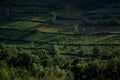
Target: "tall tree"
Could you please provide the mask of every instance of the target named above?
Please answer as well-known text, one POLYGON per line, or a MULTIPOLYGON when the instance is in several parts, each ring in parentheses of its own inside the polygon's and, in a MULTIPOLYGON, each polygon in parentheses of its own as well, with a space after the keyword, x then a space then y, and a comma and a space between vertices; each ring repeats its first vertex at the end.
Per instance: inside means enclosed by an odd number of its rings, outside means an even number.
POLYGON ((52 24, 55 23, 56 17, 57 16, 55 12, 50 12, 48 18, 48 22, 52 24))

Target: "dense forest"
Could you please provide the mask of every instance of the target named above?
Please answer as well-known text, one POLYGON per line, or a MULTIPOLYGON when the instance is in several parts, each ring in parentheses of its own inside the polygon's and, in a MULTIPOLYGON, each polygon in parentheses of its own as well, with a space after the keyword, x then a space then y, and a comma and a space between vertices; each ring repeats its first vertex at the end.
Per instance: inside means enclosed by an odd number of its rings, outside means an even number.
MULTIPOLYGON (((19 48, 19 49, 13 46, 7 46, 3 43, 1 43, 0 46, 0 79, 3 80, 119 80, 120 78, 120 67, 119 69, 120 63, 120 56, 119 51, 115 51, 110 55, 111 59, 105 63, 101 60, 101 55, 100 57, 101 51, 98 47, 96 47, 94 48, 93 53, 94 57, 92 61, 87 61, 87 63, 83 60, 80 58, 76 58, 72 60, 69 58, 61 57, 58 49, 57 46, 51 46, 45 49, 47 49, 48 50, 42 49, 32 52, 26 52, 19 48)), ((82 52, 81 52, 82 54, 84 53, 82 52)))
POLYGON ((120 80, 120 0, 0 0, 0 80, 120 80))

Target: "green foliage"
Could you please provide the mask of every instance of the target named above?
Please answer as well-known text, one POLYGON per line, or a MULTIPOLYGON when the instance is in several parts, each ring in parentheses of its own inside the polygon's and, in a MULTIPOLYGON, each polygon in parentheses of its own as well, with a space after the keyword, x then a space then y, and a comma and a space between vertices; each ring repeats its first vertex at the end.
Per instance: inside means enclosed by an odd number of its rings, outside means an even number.
POLYGON ((43 75, 44 73, 42 80, 51 80, 49 79, 54 80, 73 80, 74 78, 72 72, 63 70, 61 69, 57 66, 53 67, 47 68, 45 68, 44 71, 43 75))
POLYGON ((119 49, 112 51, 110 55, 112 58, 119 57, 120 57, 120 53, 119 49))
POLYGON ((5 53, 7 49, 6 45, 4 43, 0 43, 0 53, 5 53))
MULTIPOLYGON (((5 51, 9 50, 10 52, 15 54, 10 57, 12 58, 8 58, 7 62, 5 58, 1 60, 0 61, 0 79, 3 80, 19 80, 17 79, 24 80, 40 80, 38 79, 47 80, 115 80, 113 79, 118 80, 120 79, 119 71, 120 69, 120 60, 119 56, 117 56, 112 59, 107 63, 103 63, 103 61, 99 59, 95 59, 94 61, 89 61, 88 63, 83 60, 84 59, 78 58, 77 58, 72 61, 65 57, 59 56, 61 57, 53 56, 55 57, 49 56, 45 56, 48 55, 48 51, 43 49, 40 50, 32 53, 28 52, 20 51, 18 52, 16 48, 12 48, 8 47, 10 48, 5 51)), ((97 47, 95 50, 96 53, 101 52, 97 47)), ((2 47, 6 48, 4 44, 4 47, 2 44, 1 49, 4 48, 2 47)))
POLYGON ((107 66, 106 70, 105 71, 106 74, 104 75, 108 78, 105 80, 109 79, 112 80, 116 79, 114 80, 119 80, 120 78, 120 57, 116 57, 116 58, 111 59, 107 66))
POLYGON ((74 65, 85 63, 82 61, 84 60, 80 58, 76 58, 76 60, 75 58, 71 64, 74 65))
POLYGON ((61 57, 56 57, 53 59, 54 65, 59 65, 57 66, 63 67, 68 61, 69 63, 69 59, 67 59, 63 56, 59 56, 61 57))
POLYGON ((0 68, 8 68, 8 65, 6 61, 4 60, 5 61, 0 61, 0 68))
POLYGON ((10 80, 10 74, 8 70, 4 68, 0 68, 0 80, 10 80))
POLYGON ((49 52, 48 51, 44 49, 39 49, 41 50, 34 51, 33 54, 37 55, 41 58, 44 58, 49 56, 49 52))
POLYGON ((85 73, 86 71, 86 79, 95 80, 93 79, 98 80, 104 80, 105 75, 104 77, 103 75, 105 74, 103 72, 106 66, 101 63, 101 60, 95 59, 97 60, 92 61, 94 62, 89 63, 87 67, 86 68, 85 73))
POLYGON ((19 54, 14 56, 13 58, 12 56, 11 63, 12 64, 15 66, 28 67, 32 64, 32 61, 33 63, 35 59, 32 54, 28 52, 29 53, 24 52, 26 53, 19 53, 19 54), (34 59, 33 60, 33 58, 34 58, 34 59))
POLYGON ((43 58, 39 59, 42 61, 40 61, 43 67, 49 67, 53 65, 54 63, 51 57, 45 57, 47 58, 43 58))
POLYGON ((43 66, 42 66, 39 64, 34 63, 33 65, 32 63, 31 69, 30 67, 32 76, 34 76, 39 79, 40 78, 42 77, 44 70, 43 66))
POLYGON ((58 33, 62 33, 62 29, 60 29, 62 28, 58 29, 58 33))
POLYGON ((78 58, 77 59, 73 59, 75 60, 71 63, 72 67, 71 69, 72 71, 75 75, 75 80, 79 79, 83 79, 84 75, 83 74, 86 67, 86 65, 82 59, 78 58))
POLYGON ((49 23, 54 24, 56 19, 56 15, 57 16, 55 12, 50 12, 49 14, 48 21, 49 23))
POLYGON ((50 45, 49 48, 49 53, 53 55, 54 56, 60 57, 60 51, 57 45, 50 45))
MULTIPOLYGON (((120 50, 108 50, 104 44, 102 47, 95 47, 92 51, 91 44, 95 43, 94 44, 94 45, 107 43, 111 45, 113 44, 111 43, 119 44, 119 32, 116 33, 110 32, 105 33, 104 30, 106 31, 107 27, 102 27, 103 26, 108 25, 112 26, 119 25, 119 20, 116 18, 111 18, 111 20, 107 20, 112 16, 120 17, 117 15, 112 14, 114 12, 118 14, 118 9, 105 11, 104 9, 88 11, 83 10, 83 13, 81 9, 93 9, 97 8, 101 6, 103 9, 104 4, 108 3, 116 2, 116 0, 103 0, 105 1, 97 0, 69 0, 71 1, 65 0, 28 0, 30 1, 24 0, 20 0, 20 3, 16 0, 11 1, 9 0, 5 0, 14 5, 15 1, 18 5, 22 3, 23 10, 22 12, 24 15, 24 12, 28 12, 32 14, 38 14, 36 13, 43 14, 44 15, 44 11, 38 11, 38 13, 36 8, 40 6, 44 6, 42 10, 46 8, 49 12, 48 7, 51 11, 55 7, 57 10, 54 10, 58 13, 58 7, 60 7, 64 9, 65 10, 60 10, 60 17, 59 19, 57 18, 57 14, 54 12, 50 12, 48 15, 48 22, 51 24, 48 24, 43 20, 46 19, 46 15, 41 18, 41 15, 40 18, 42 20, 35 19, 39 17, 37 17, 31 16, 26 18, 25 16, 23 19, 21 15, 20 17, 22 21, 13 22, 11 21, 12 19, 10 9, 6 9, 5 16, 5 23, 0 24, 1 26, 2 24, 0 31, 0 41, 8 43, 10 45, 7 45, 3 43, 0 44, 0 80, 120 80, 120 56, 120 50), (51 29, 49 26, 55 26, 56 30, 58 30, 59 34, 57 33, 49 33, 39 32, 42 27, 42 26, 46 28, 47 25, 47 31, 49 32, 48 26, 51 29), (68 14, 67 10, 70 11, 74 11, 73 8, 77 7, 80 8, 80 15, 77 11, 70 13, 72 14, 68 14), (78 25, 74 25, 72 30, 74 34, 72 34, 71 33, 71 28, 70 28, 72 24, 78 24, 82 26, 80 31, 78 25), (105 48, 108 52, 102 52, 101 48, 105 48), (78 35, 74 35, 79 33, 79 31, 83 34, 82 37, 78 35), (29 8, 28 7, 24 9, 23 8, 31 4, 34 5, 29 8), (81 47, 81 44, 85 45, 84 49, 82 51, 81 47), (98 33, 100 32, 93 34, 98 31, 103 31, 104 33, 98 33), (101 60, 96 60, 96 58, 101 58, 101 60), (105 57, 106 58, 102 58, 104 57, 102 53, 100 52, 104 53, 105 57), (88 26, 93 26, 96 28, 92 28, 88 26), (15 45, 18 47, 12 46, 8 46, 11 45, 15 45), (49 45, 48 49, 45 47, 49 45), (24 49, 20 50, 19 47, 24 49), (58 20, 56 23, 56 17, 58 20), (98 26, 101 26, 99 30, 98 26), (47 44, 51 42, 51 45, 47 44), (30 10, 30 12, 29 9, 34 9, 32 10, 34 11, 30 10), (91 31, 92 34, 90 34, 90 29, 91 31), (93 54, 91 54, 91 53, 93 50, 93 54), (86 12, 84 15, 84 11, 86 12), (99 5, 96 4, 99 3, 99 5), (28 10, 28 11, 25 10, 28 9, 28 10), (109 59, 112 58, 112 60, 109 59), (68 3, 67 5, 65 4, 68 3), (107 15, 102 15, 105 14, 107 15), (110 13, 111 15, 109 16, 110 13), (108 19, 103 19, 106 18, 108 19), (61 20, 64 19, 63 21, 61 20), (82 21, 80 20, 83 19, 82 21), (100 22, 101 24, 98 23, 100 22), (86 35, 87 32, 87 37, 86 35), (92 40, 95 39, 94 41, 92 40), (78 53, 80 54, 75 54, 78 53), (95 59, 92 58, 94 57, 95 59)), ((13 13, 19 12, 20 11, 14 10, 13 13)), ((117 28, 118 27, 116 27, 114 31, 116 32, 117 28)), ((113 3, 110 7, 114 6, 114 4, 113 3)), ((16 17, 14 16, 14 17, 16 21, 16 17)), ((47 12, 45 9, 45 13, 47 12)), ((19 19, 18 15, 17 18, 19 19)), ((118 45, 117 48, 119 48, 118 45)), ((14 9, 16 8, 15 6, 14 9)), ((113 27, 108 27, 111 28, 113 27)))
POLYGON ((7 47, 4 43, 0 43, 0 59, 3 60, 1 59, 6 59, 9 55, 7 52, 7 47))

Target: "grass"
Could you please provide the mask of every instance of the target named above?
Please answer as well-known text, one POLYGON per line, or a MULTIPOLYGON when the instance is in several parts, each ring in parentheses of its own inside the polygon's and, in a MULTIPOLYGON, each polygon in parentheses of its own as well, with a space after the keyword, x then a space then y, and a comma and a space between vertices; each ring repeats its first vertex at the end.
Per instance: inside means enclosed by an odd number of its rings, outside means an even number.
POLYGON ((22 30, 27 29, 28 29, 32 27, 37 26, 39 23, 27 21, 18 21, 8 24, 0 26, 2 28, 9 28, 20 29, 24 29, 22 30))

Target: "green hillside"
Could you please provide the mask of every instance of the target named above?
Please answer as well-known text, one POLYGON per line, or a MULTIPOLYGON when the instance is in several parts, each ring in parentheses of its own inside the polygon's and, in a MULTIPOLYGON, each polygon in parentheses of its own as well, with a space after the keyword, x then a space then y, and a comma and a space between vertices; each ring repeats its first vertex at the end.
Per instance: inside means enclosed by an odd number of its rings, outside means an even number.
POLYGON ((118 0, 78 0, 20 0, 0 0, 0 80, 120 80, 120 22, 120 1, 118 0))

